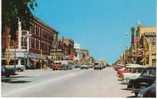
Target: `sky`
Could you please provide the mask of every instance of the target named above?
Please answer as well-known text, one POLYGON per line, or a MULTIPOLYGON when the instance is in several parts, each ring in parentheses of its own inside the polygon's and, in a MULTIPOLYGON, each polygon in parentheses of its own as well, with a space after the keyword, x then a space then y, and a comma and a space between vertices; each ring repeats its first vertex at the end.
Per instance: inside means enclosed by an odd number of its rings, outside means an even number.
POLYGON ((141 22, 144 26, 155 26, 155 8, 156 0, 37 0, 38 5, 34 11, 34 15, 38 17, 38 18, 42 20, 57 31, 59 32, 59 36, 62 37, 62 36, 73 39, 76 42, 80 44, 81 48, 83 48, 88 49, 91 55, 92 56, 96 59, 105 59, 108 63, 112 63, 115 62, 125 49, 130 46, 130 38, 131 40, 130 28, 137 25, 137 22, 141 22))

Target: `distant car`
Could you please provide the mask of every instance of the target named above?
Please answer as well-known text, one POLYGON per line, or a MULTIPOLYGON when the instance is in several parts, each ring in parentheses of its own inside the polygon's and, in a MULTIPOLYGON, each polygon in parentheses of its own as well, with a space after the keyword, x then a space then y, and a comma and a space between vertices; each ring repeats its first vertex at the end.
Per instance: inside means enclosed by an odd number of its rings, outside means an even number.
POLYGON ((61 70, 72 70, 73 66, 72 68, 72 65, 68 64, 63 64, 60 69, 61 70))
POLYGON ((147 97, 151 98, 156 97, 156 83, 153 83, 152 85, 146 88, 140 90, 138 94, 138 97, 147 97))
POLYGON ((36 67, 32 64, 28 65, 26 65, 26 69, 35 69, 36 67))
POLYGON ((103 66, 99 64, 95 65, 94 66, 94 70, 100 69, 99 70, 103 69, 103 66))
POLYGON ((21 72, 25 70, 26 69, 25 65, 16 65, 15 68, 16 66, 16 70, 21 72))
POLYGON ((105 66, 105 65, 99 62, 95 62, 94 65, 94 70, 100 69, 98 70, 100 70, 106 67, 105 66))
POLYGON ((80 65, 79 64, 75 64, 74 67, 75 68, 80 68, 80 65))
POLYGON ((61 62, 57 61, 55 61, 55 62, 51 64, 51 68, 54 70, 60 70, 62 66, 61 62))
POLYGON ((117 65, 113 65, 114 70, 116 71, 120 69, 126 67, 124 65, 118 64, 117 65))
POLYGON ((81 65, 80 68, 81 69, 89 69, 89 66, 84 64, 85 65, 81 65))
POLYGON ((133 94, 134 92, 136 96, 137 96, 140 89, 145 88, 153 84, 156 80, 156 68, 154 67, 148 67, 150 68, 146 68, 140 76, 136 79, 129 80, 129 82, 127 86, 128 89, 132 90, 133 94))
POLYGON ((116 70, 117 72, 117 76, 118 80, 122 81, 124 77, 124 75, 123 74, 127 72, 128 72, 126 68, 127 67, 124 67, 120 68, 116 70))
POLYGON ((88 65, 89 68, 93 68, 93 65, 91 64, 88 65))

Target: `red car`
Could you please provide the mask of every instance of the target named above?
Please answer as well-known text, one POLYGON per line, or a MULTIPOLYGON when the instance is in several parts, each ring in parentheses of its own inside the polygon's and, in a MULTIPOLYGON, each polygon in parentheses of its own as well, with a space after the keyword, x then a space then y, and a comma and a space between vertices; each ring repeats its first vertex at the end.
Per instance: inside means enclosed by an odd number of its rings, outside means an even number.
POLYGON ((61 66, 62 66, 61 62, 55 62, 51 64, 52 69, 55 70, 60 70, 61 66))
POLYGON ((127 68, 123 67, 117 70, 117 74, 118 80, 123 80, 123 73, 124 73, 128 72, 127 68))

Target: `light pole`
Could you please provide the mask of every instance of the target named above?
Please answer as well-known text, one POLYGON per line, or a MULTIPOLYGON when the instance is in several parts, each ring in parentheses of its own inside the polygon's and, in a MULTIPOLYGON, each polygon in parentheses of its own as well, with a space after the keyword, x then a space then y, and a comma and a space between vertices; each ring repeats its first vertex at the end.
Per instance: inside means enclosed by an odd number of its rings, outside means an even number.
POLYGON ((43 65, 42 60, 42 47, 40 51, 40 56, 41 60, 40 61, 40 65, 41 67, 39 68, 43 69, 43 67, 42 63, 43 65))

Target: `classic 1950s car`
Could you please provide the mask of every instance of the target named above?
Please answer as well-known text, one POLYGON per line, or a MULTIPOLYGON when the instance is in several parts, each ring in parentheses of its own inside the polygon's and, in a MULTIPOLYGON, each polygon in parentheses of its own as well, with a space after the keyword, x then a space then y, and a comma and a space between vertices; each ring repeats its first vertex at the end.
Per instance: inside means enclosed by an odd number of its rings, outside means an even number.
POLYGON ((138 97, 147 97, 151 98, 156 97, 156 83, 155 81, 152 85, 146 88, 140 90, 138 94, 138 97))
POLYGON ((138 78, 144 70, 144 69, 148 67, 136 64, 128 64, 126 65, 127 71, 128 72, 124 72, 123 75, 123 81, 122 79, 123 83, 127 83, 126 84, 130 81, 129 80, 138 78))
POLYGON ((128 89, 132 90, 133 93, 135 93, 136 97, 140 89, 147 87, 153 84, 156 80, 156 67, 149 67, 147 68, 146 68, 140 76, 136 79, 129 80, 129 82, 127 86, 128 89))

